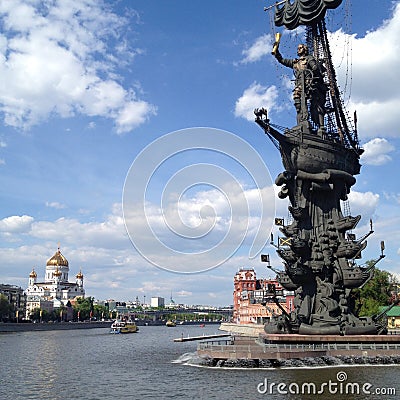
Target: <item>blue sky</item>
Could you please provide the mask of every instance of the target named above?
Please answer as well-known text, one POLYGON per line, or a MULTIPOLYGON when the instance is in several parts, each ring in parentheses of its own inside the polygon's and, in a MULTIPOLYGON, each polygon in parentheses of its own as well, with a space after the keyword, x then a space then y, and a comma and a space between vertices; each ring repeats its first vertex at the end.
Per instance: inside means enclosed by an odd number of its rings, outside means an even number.
MULTIPOLYGON (((70 280, 82 268, 87 294, 100 299, 134 300, 136 296, 173 296, 178 303, 222 305, 232 304, 233 276, 240 267, 254 267, 259 276, 270 276, 257 257, 249 258, 269 234, 274 215, 287 217, 286 202, 274 200, 272 183, 282 167, 279 154, 253 121, 252 109, 266 105, 273 122, 286 126, 294 125, 295 113, 291 100, 291 71, 279 66, 270 54, 274 34, 269 15, 262 9, 270 3, 259 0, 237 1, 66 1, 0 1, 0 251, 0 282, 26 286, 32 266, 43 278, 46 261, 59 246, 70 263, 70 280), (125 180, 132 202, 123 210, 122 202, 125 180), (155 251, 160 241, 169 252, 155 251), (142 254, 131 243, 125 224, 132 239, 142 254)), ((350 196, 351 213, 364 215, 355 233, 366 234, 370 217, 374 222, 375 234, 369 240, 363 261, 379 256, 379 241, 385 239, 387 256, 378 266, 394 273, 400 273, 399 251, 400 191, 398 180, 400 85, 399 64, 400 2, 385 0, 356 1, 344 0, 341 8, 328 13, 327 25, 332 33, 331 44, 339 80, 350 115, 357 109, 359 137, 364 148, 363 167, 350 196)), ((282 36, 281 53, 291 58, 303 36, 301 30, 282 36)), ((275 267, 281 266, 273 248, 266 245, 262 252, 270 253, 275 267)))

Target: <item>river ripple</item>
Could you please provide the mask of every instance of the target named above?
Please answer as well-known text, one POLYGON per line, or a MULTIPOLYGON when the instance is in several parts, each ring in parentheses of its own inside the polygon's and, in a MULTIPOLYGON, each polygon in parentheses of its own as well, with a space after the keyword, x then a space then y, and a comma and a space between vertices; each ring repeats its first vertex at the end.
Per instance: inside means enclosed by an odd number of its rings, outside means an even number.
POLYGON ((196 342, 173 343, 174 337, 219 333, 215 324, 204 327, 183 325, 172 328, 161 326, 142 326, 137 334, 125 335, 110 335, 108 329, 31 332, 0 334, 0 378, 0 400, 50 400, 79 399, 92 400, 125 399, 133 400, 150 399, 216 399, 220 400, 287 399, 400 399, 399 366, 364 366, 360 367, 338 366, 327 368, 298 369, 237 369, 203 368, 186 365, 187 360, 191 360, 196 348, 196 342), (357 383, 360 387, 365 383, 371 383, 371 393, 377 389, 395 388, 397 395, 340 394, 339 373, 345 373, 347 379, 343 381, 342 392, 346 383, 357 383), (324 389, 322 394, 292 394, 305 383, 314 383, 318 389, 324 389), (284 384, 282 391, 290 389, 287 394, 281 394, 276 390, 279 383, 284 384), (333 385, 329 390, 329 381, 333 385), (336 388, 336 393, 331 393, 336 388))

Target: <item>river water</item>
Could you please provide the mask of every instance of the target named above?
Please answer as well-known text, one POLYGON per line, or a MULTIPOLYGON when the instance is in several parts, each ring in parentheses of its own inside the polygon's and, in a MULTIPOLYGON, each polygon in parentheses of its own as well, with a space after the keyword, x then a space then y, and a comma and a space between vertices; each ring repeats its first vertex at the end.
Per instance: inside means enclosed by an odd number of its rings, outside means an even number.
POLYGON ((400 366, 340 366, 321 368, 259 369, 208 368, 196 366, 196 342, 175 343, 173 339, 182 335, 193 336, 218 333, 218 325, 209 325, 205 327, 183 325, 172 328, 161 326, 141 326, 138 334, 122 335, 110 335, 107 328, 58 331, 27 332, 0 334, 0 399, 48 400, 81 399, 88 400, 121 399, 137 400, 146 399, 216 399, 220 400, 287 399, 400 399, 400 366))

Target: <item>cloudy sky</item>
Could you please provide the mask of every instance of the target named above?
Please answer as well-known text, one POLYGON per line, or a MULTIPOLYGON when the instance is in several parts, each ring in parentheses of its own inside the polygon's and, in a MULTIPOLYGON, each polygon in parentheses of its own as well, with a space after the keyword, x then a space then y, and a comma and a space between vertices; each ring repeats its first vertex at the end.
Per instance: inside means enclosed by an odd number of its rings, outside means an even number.
MULTIPOLYGON (((269 3, 258 0, 209 1, 185 0, 154 1, 48 0, 1 0, 0 5, 0 255, 0 282, 19 285, 26 289, 29 274, 33 267, 43 279, 46 260, 54 254, 58 245, 70 264, 70 281, 82 268, 87 295, 100 299, 134 300, 160 296, 187 304, 231 305, 234 273, 241 267, 255 267, 258 276, 272 276, 259 261, 259 252, 270 253, 275 268, 281 265, 268 241, 274 216, 287 218, 287 203, 275 199, 272 182, 282 169, 279 153, 254 122, 253 108, 267 106, 271 120, 281 126, 294 126, 295 113, 291 100, 291 72, 278 64, 270 54, 274 32, 270 14, 262 9, 269 3)), ((397 174, 399 152, 400 66, 400 1, 369 0, 367 9, 364 2, 344 0, 341 8, 328 13, 327 24, 331 34, 331 47, 344 100, 351 116, 357 109, 359 138, 365 150, 362 169, 350 197, 351 213, 364 215, 356 231, 359 236, 367 232, 370 218, 374 220, 374 233, 360 263, 379 256, 379 241, 386 240, 386 257, 378 266, 392 272, 400 273, 400 186, 397 174)), ((281 48, 284 56, 292 57, 303 37, 301 30, 283 34, 281 48)))

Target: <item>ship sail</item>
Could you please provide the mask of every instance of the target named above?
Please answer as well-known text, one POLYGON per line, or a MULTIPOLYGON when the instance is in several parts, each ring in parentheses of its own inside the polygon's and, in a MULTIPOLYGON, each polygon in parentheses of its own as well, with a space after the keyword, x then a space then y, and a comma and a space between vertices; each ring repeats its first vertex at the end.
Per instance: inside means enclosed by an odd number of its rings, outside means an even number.
POLYGON ((277 6, 275 17, 275 26, 285 26, 287 29, 292 30, 296 28, 300 25, 313 25, 325 18, 326 9, 336 9, 342 2, 342 0, 296 0, 292 3, 290 0, 286 0, 285 4, 281 7, 277 6))

